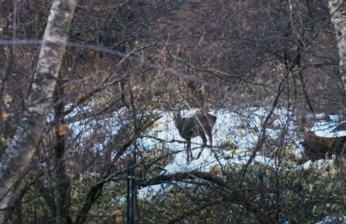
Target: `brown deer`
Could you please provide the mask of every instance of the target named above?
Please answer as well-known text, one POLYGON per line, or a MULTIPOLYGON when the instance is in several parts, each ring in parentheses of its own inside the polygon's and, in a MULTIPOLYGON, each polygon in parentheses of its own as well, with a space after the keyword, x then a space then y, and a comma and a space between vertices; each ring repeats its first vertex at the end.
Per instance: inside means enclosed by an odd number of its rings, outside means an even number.
POLYGON ((303 159, 302 157, 298 162, 299 165, 304 163, 309 160, 313 162, 317 160, 326 158, 331 158, 332 155, 335 154, 335 156, 339 156, 343 153, 344 147, 346 143, 346 136, 340 137, 331 137, 333 138, 321 137, 317 136, 312 132, 306 132, 303 140, 300 144, 304 147, 303 159))
POLYGON ((187 164, 193 159, 191 148, 191 138, 199 136, 202 138, 203 142, 202 148, 197 157, 198 160, 204 148, 207 144, 206 134, 208 135, 211 148, 212 146, 212 129, 216 122, 217 117, 212 115, 208 113, 197 113, 190 117, 182 118, 180 112, 174 112, 174 119, 175 125, 179 132, 180 136, 186 140, 187 144, 186 150, 187 152, 187 164))

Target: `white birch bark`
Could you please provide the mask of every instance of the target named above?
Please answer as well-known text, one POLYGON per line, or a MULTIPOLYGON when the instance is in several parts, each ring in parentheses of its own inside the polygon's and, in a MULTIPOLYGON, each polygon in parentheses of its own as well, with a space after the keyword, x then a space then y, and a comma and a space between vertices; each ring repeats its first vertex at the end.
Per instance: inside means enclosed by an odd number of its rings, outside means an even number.
MULTIPOLYGON (((0 167, 0 209, 6 208, 10 198, 11 189, 14 183, 21 178, 21 177, 28 168, 37 145, 44 126, 46 122, 46 118, 51 106, 55 86, 62 58, 65 51, 65 47, 71 22, 77 2, 77 0, 55 0, 51 8, 44 36, 33 82, 29 96, 26 100, 25 107, 19 126, 15 135, 9 147, 1 160, 0 167)), ((0 223, 3 223, 5 211, 0 210, 0 223)))
POLYGON ((346 4, 345 0, 328 0, 329 8, 331 16, 331 22, 333 23, 335 30, 338 49, 339 55, 339 67, 340 75, 342 75, 342 78, 344 86, 345 92, 346 90, 346 4))

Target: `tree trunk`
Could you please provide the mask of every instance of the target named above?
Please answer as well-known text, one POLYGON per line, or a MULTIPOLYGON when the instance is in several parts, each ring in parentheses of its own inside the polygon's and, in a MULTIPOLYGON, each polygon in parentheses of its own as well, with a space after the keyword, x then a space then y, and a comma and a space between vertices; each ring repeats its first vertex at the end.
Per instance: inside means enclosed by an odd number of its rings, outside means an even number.
MULTIPOLYGON (((0 176, 0 209, 6 209, 10 198, 10 192, 13 185, 24 173, 28 168, 34 152, 36 148, 46 122, 48 113, 51 108, 52 100, 62 58, 65 51, 65 44, 67 40, 70 25, 76 5, 76 0, 55 0, 52 6, 48 20, 38 61, 30 93, 26 101, 25 108, 15 135, 9 147, 4 155, 1 159, 0 176)), ((4 222, 4 211, 0 211, 0 223, 4 222)))
POLYGON ((55 161, 54 163, 57 187, 57 197, 56 199, 58 211, 57 212, 58 216, 56 219, 56 223, 64 223, 71 224, 72 220, 70 216, 71 199, 70 192, 70 183, 68 175, 66 173, 65 163, 64 156, 66 150, 65 147, 65 135, 59 132, 60 127, 64 125, 64 93, 63 86, 61 80, 57 83, 54 102, 55 108, 55 118, 56 124, 55 129, 56 133, 55 154, 55 161))
POLYGON ((331 16, 331 22, 333 23, 335 30, 337 43, 339 54, 339 67, 340 75, 342 75, 342 78, 344 86, 345 92, 346 90, 346 13, 346 4, 344 0, 330 0, 328 1, 329 5, 329 9, 331 16))

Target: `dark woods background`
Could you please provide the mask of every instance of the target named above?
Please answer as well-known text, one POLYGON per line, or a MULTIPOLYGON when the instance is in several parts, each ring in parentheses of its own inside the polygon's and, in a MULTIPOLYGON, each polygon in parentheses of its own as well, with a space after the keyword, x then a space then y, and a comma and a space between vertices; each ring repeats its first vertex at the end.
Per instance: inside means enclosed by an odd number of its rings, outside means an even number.
MULTIPOLYGON (((312 223, 332 214, 345 215, 343 165, 326 165, 321 168, 314 167, 293 169, 295 142, 301 138, 301 132, 310 129, 316 119, 305 119, 307 114, 324 113, 326 120, 336 113, 342 121, 345 102, 345 94, 338 66, 339 60, 335 34, 327 1, 264 0, 251 1, 235 0, 229 1, 217 0, 211 1, 135 0, 131 1, 111 0, 99 1, 83 0, 78 3, 70 31, 68 41, 81 47, 68 47, 63 59, 51 114, 29 170, 14 187, 12 202, 6 211, 8 223, 68 223, 126 223, 126 183, 128 170, 134 173, 135 223, 284 223, 312 223), (258 143, 254 148, 244 149, 250 156, 263 155, 276 161, 274 166, 249 161, 246 167, 231 163, 218 165, 204 172, 190 171, 167 175, 162 170, 176 156, 165 140, 148 133, 153 127, 157 127, 158 111, 171 111, 177 104, 183 109, 194 108, 217 111, 225 109, 241 115, 248 107, 264 107, 269 113, 274 107, 289 111, 282 126, 276 127, 279 134, 277 138, 270 137, 266 132, 279 117, 271 113, 261 119, 261 125, 255 130, 258 135, 258 143), (167 188, 150 197, 138 197, 137 190, 155 184, 161 184, 167 188), (82 46, 104 47, 115 51, 110 54, 96 48, 90 49, 82 46), (150 137, 155 143, 149 146, 143 143, 143 137, 150 137), (294 134, 287 131, 293 124, 294 134), (68 131, 62 133, 61 127, 68 127, 68 131), (126 54, 128 58, 119 57, 119 53, 126 54)), ((0 122, 0 152, 4 153, 14 135, 34 74, 40 45, 0 45, 1 95, 1 113, 11 115, 0 122)), ((0 15, 1 23, 0 40, 42 40, 52 1, 5 1, 1 3, 0 15)), ((216 144, 218 150, 234 151, 234 155, 240 156, 230 138, 216 144)), ((243 126, 247 127, 252 121, 243 116, 243 126)), ((230 132, 241 134, 237 129, 228 128, 230 132)))

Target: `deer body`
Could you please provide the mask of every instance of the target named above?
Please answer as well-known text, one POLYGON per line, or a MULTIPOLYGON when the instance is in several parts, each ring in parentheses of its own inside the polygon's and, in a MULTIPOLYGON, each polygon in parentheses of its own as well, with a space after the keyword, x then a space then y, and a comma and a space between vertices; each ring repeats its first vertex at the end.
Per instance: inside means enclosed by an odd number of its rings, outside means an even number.
POLYGON ((311 160, 312 162, 320 159, 324 159, 326 156, 331 157, 331 155, 335 154, 336 156, 340 156, 343 152, 346 142, 346 136, 342 137, 331 137, 333 138, 321 137, 317 136, 312 132, 309 132, 305 133, 303 142, 301 142, 301 144, 304 148, 304 155, 302 159, 298 162, 298 164, 302 164, 306 162, 307 160, 311 160))
POLYGON ((174 119, 175 125, 179 132, 180 136, 186 140, 187 144, 186 151, 187 149, 187 164, 193 159, 191 148, 191 139, 198 136, 202 137, 203 143, 202 148, 197 157, 199 158, 204 148, 207 144, 207 140, 206 135, 208 135, 209 141, 212 147, 212 129, 216 122, 217 117, 212 115, 208 113, 198 113, 190 117, 182 118, 180 113, 174 113, 174 119))

